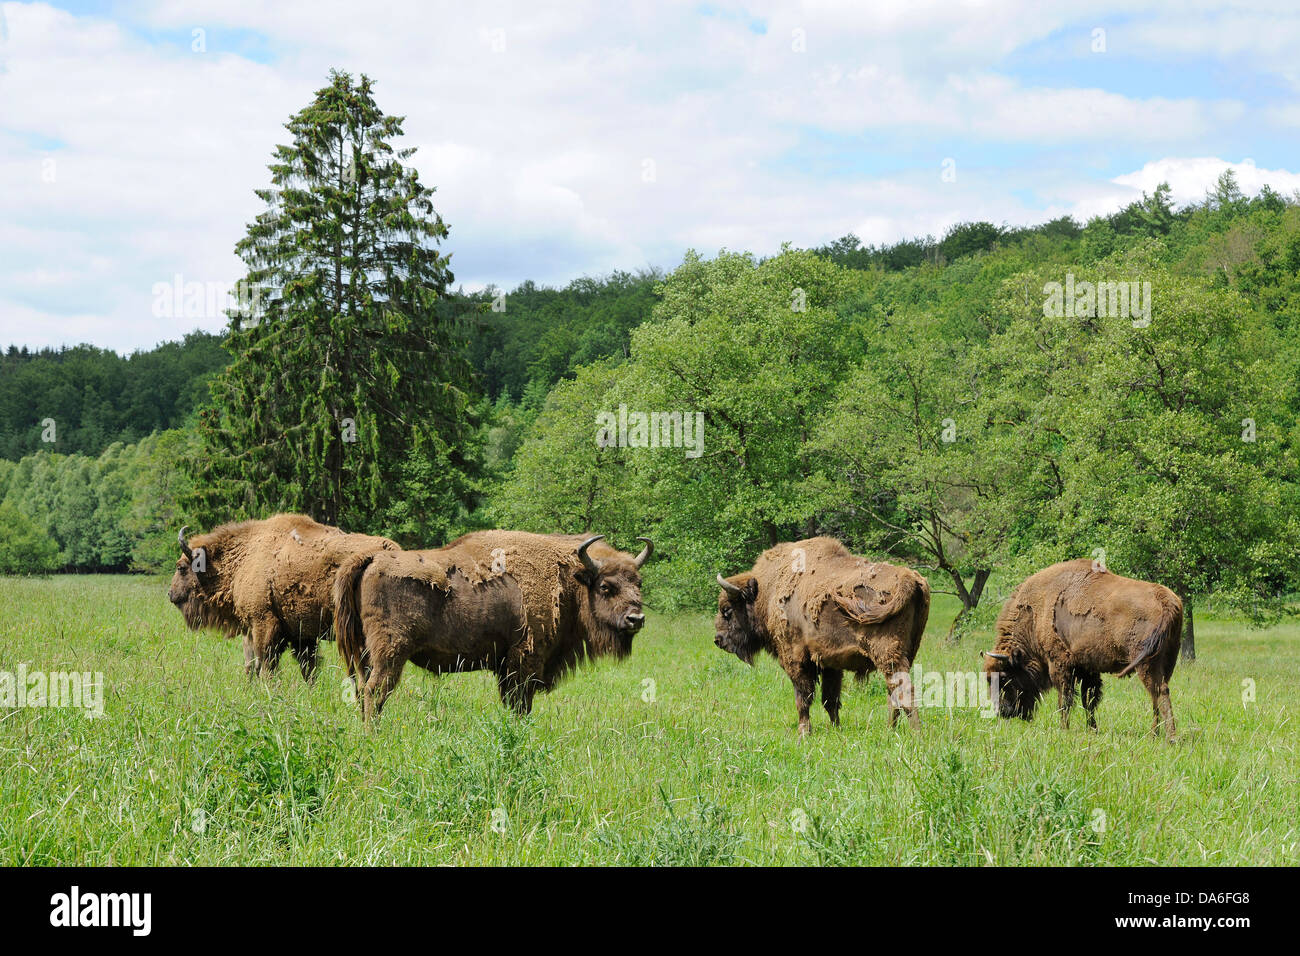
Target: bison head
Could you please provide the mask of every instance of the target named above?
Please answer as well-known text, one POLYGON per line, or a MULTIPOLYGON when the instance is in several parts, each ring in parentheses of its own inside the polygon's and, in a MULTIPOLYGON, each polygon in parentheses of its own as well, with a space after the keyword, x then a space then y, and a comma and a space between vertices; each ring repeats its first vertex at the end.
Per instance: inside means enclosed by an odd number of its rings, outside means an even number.
POLYGON ((989 684, 990 696, 997 695, 1000 716, 1006 718, 1018 717, 1025 720, 1032 718, 1039 699, 1050 684, 1050 679, 1046 669, 1038 659, 1016 647, 999 648, 993 651, 983 652, 985 677, 989 684))
MULTIPOLYGON (((201 576, 205 565, 195 561, 195 554, 185 538, 187 528, 183 527, 178 534, 178 541, 183 555, 177 560, 175 571, 168 592, 168 598, 182 613, 190 629, 200 629, 209 623, 209 597, 201 576)), ((207 559, 206 551, 202 556, 205 563, 207 559)))
POLYGON ((586 539, 576 551, 583 568, 577 573, 577 580, 585 589, 586 612, 595 626, 594 650, 598 653, 609 654, 621 659, 630 653, 633 638, 645 622, 642 606, 640 569, 653 551, 653 545, 649 538, 637 538, 646 545, 635 558, 621 552, 609 551, 599 559, 589 553, 590 547, 605 536, 599 535, 586 539))
POLYGON ((754 656, 762 648, 762 626, 756 611, 756 601, 758 594, 758 581, 752 574, 746 573, 725 580, 720 574, 715 577, 722 590, 715 619, 715 646, 733 654, 746 663, 752 665, 754 656))

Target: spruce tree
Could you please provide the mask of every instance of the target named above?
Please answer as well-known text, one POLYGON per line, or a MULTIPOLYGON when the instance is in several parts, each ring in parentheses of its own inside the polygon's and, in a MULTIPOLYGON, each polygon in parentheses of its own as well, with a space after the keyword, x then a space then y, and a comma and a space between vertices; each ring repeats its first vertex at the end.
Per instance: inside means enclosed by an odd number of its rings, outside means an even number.
POLYGON ((286 123, 292 143, 277 147, 270 168, 272 185, 256 193, 267 205, 235 248, 249 270, 236 291, 225 344, 234 360, 213 382, 211 402, 199 415, 205 450, 197 471, 197 514, 209 521, 295 510, 349 529, 398 532, 410 539, 442 533, 470 486, 469 371, 445 292, 452 277, 447 257, 436 248, 449 231, 431 203, 433 192, 405 162, 415 151, 389 145, 402 133, 403 118, 385 115, 374 102, 371 79, 334 71, 311 103, 286 123), (434 472, 440 480, 429 486, 411 478, 434 472))

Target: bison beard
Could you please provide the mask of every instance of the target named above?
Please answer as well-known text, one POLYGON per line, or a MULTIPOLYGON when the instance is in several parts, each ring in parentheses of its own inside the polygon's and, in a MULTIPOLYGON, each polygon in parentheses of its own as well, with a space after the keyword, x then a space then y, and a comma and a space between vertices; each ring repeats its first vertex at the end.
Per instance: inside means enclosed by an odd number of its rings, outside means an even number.
POLYGON ((650 555, 650 545, 636 559, 593 539, 490 530, 467 535, 439 550, 353 557, 339 570, 334 589, 339 649, 361 693, 359 701, 366 721, 378 716, 408 660, 433 672, 494 670, 502 702, 520 713, 529 713, 536 691, 552 689, 561 676, 589 655, 623 657, 630 653, 633 636, 642 624, 639 565, 650 555))
POLYGON ((1168 684, 1177 660, 1182 628, 1182 602, 1172 591, 1159 585, 1092 569, 1092 561, 1083 559, 1055 564, 1025 579, 1004 605, 995 625, 995 649, 983 653, 987 680, 997 676, 1000 716, 1031 719, 1040 698, 1049 687, 1057 688, 1061 727, 1067 728, 1077 682, 1090 729, 1096 729, 1095 712, 1102 698, 1101 673, 1117 673, 1121 678, 1135 671, 1151 695, 1154 715, 1151 733, 1156 736, 1164 722, 1167 740, 1174 740, 1175 730, 1168 684))
POLYGON ((858 559, 835 539, 823 537, 778 545, 762 554, 751 572, 717 580, 722 588, 715 626, 715 644, 752 665, 753 656, 764 649, 776 657, 794 685, 800 735, 811 732, 809 710, 819 677, 822 685, 822 702, 833 724, 838 724, 843 673, 846 669, 861 676, 879 670, 889 685, 890 726, 904 709, 914 727, 919 722, 906 677, 917 652, 928 616, 930 591, 925 578, 910 569, 858 559))
POLYGON ((314 678, 319 640, 327 634, 333 622, 333 583, 338 566, 349 556, 398 549, 389 539, 348 533, 297 514, 283 514, 264 520, 228 524, 186 541, 183 528, 178 540, 181 552, 168 594, 192 629, 213 628, 229 636, 244 635, 245 668, 249 676, 273 674, 284 649, 291 649, 306 680, 314 678), (203 570, 194 570, 199 549, 203 556, 203 570))

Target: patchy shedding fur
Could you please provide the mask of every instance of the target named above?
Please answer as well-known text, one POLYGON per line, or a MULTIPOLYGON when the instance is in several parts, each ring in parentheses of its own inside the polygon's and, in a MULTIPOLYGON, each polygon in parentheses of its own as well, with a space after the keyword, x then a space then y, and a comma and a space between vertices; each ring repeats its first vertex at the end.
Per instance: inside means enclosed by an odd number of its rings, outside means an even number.
POLYGON ((180 556, 168 593, 192 629, 213 628, 228 636, 243 635, 246 671, 270 676, 285 648, 293 651, 305 678, 311 679, 315 672, 318 640, 327 635, 333 623, 333 581, 339 565, 349 556, 399 548, 390 539, 343 532, 299 514, 281 514, 268 519, 226 524, 209 533, 195 535, 187 542, 193 557, 180 556), (193 570, 201 548, 206 570, 193 570))
POLYGON ((794 684, 800 733, 810 733, 809 710, 818 679, 822 685, 822 700, 833 724, 838 722, 843 671, 852 671, 860 677, 878 669, 889 684, 890 721, 893 725, 900 710, 906 711, 913 726, 919 723, 907 674, 916 655, 928 616, 930 592, 926 578, 908 568, 857 558, 834 538, 821 537, 774 546, 760 556, 752 571, 727 579, 737 592, 724 588, 719 598, 715 643, 750 664, 760 650, 775 656, 794 684))
POLYGON ((1175 729, 1168 687, 1181 643, 1183 608, 1181 600, 1166 587, 1094 569, 1090 560, 1081 559, 1055 564, 1025 579, 1004 605, 995 626, 995 647, 986 656, 985 671, 991 683, 996 674, 1001 716, 1031 719, 1042 694, 1052 686, 1058 690, 1061 727, 1067 727, 1076 684, 1080 684, 1089 727, 1096 728, 1095 711, 1101 699, 1101 673, 1117 673, 1121 678, 1136 671, 1151 695, 1154 715, 1152 734, 1156 736, 1163 721, 1167 738, 1173 740, 1175 729))
POLYGON ((340 651, 355 679, 365 684, 360 702, 367 720, 377 716, 407 661, 437 672, 488 669, 496 673, 502 701, 521 713, 529 713, 536 690, 550 691, 565 673, 589 656, 626 656, 642 621, 639 572, 633 557, 596 541, 587 553, 601 568, 594 577, 577 555, 585 536, 540 535, 504 530, 471 533, 440 549, 352 558, 340 570, 334 587, 340 651))

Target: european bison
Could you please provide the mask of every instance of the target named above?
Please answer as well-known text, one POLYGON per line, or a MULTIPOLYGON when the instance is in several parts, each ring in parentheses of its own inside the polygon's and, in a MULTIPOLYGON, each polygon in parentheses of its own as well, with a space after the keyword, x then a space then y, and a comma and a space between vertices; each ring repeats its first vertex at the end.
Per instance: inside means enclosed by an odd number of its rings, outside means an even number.
POLYGON ((928 618, 930 594, 927 579, 908 568, 873 562, 852 555, 840 542, 827 536, 780 544, 762 553, 752 571, 717 580, 722 588, 715 625, 715 644, 752 665, 755 654, 764 649, 775 656, 794 684, 800 735, 811 733, 809 711, 818 678, 822 681, 822 701, 832 723, 838 725, 843 671, 854 671, 861 677, 878 669, 889 685, 890 726, 894 726, 900 709, 906 710, 913 727, 919 724, 908 675, 928 618))
POLYGON ((1052 685, 1058 691, 1061 727, 1067 727, 1077 681, 1090 728, 1096 729, 1095 712, 1102 696, 1101 673, 1118 673, 1122 678, 1135 670, 1151 695, 1154 715, 1151 735, 1157 735, 1163 720, 1168 740, 1174 740, 1175 728, 1168 686, 1180 649, 1183 609, 1181 600, 1166 587, 1095 569, 1090 560, 1082 559, 1055 564, 1025 579, 1005 603, 995 625, 995 647, 984 653, 986 675, 991 687, 996 674, 1000 716, 1031 719, 1041 695, 1052 685))
POLYGON ((487 531, 468 534, 438 550, 355 556, 341 567, 335 585, 338 647, 359 687, 364 720, 377 717, 408 660, 433 672, 489 669, 496 673, 501 700, 520 714, 529 713, 536 690, 550 691, 562 675, 587 656, 626 656, 643 621, 639 569, 653 550, 650 541, 636 558, 603 544, 600 537, 541 535, 509 531, 487 531))
POLYGON ((343 532, 299 514, 281 514, 265 520, 226 524, 187 541, 183 527, 177 537, 182 551, 167 595, 192 629, 215 628, 228 636, 243 635, 246 673, 270 676, 285 648, 291 649, 306 680, 315 675, 318 640, 328 632, 333 622, 333 582, 339 565, 349 556, 399 548, 390 539, 343 532))

